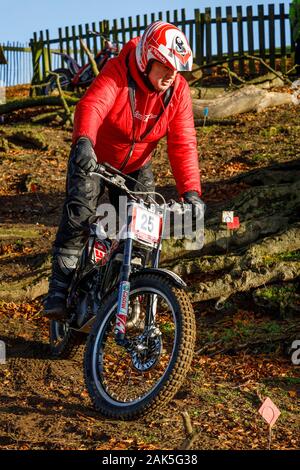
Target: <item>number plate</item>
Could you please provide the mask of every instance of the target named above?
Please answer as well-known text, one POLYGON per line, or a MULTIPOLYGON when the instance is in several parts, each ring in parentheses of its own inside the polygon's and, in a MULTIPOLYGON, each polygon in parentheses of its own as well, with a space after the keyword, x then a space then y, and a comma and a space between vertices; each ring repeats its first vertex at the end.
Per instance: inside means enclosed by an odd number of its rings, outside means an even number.
POLYGON ((138 205, 133 205, 132 210, 132 216, 131 231, 137 239, 152 244, 158 243, 160 237, 162 225, 162 219, 161 215, 150 211, 145 208, 138 205))

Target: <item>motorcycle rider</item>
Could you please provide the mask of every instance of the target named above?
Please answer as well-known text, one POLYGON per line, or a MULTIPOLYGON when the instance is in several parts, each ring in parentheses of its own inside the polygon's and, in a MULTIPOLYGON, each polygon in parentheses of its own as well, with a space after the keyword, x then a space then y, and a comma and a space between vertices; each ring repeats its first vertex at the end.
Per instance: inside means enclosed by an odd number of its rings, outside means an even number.
MULTIPOLYGON (((154 191, 154 181, 151 166, 151 154, 162 137, 167 136, 169 159, 179 195, 196 210, 198 205, 202 204, 200 197, 201 192, 196 135, 193 118, 192 105, 188 83, 177 71, 188 71, 192 69, 193 55, 185 35, 174 25, 160 21, 156 21, 147 27, 142 37, 130 40, 123 48, 118 57, 110 59, 77 105, 74 120, 73 140, 68 167, 65 201, 61 220, 53 247, 53 262, 48 294, 44 303, 44 315, 51 319, 62 320, 66 317, 66 297, 75 267, 89 233, 89 228, 94 219, 99 198, 104 193, 98 178, 91 175, 98 162, 107 162, 141 182, 150 190, 154 191)), ((116 204, 116 194, 109 190, 111 203, 116 204)), ((132 191, 136 187, 129 182, 128 186, 132 191)))

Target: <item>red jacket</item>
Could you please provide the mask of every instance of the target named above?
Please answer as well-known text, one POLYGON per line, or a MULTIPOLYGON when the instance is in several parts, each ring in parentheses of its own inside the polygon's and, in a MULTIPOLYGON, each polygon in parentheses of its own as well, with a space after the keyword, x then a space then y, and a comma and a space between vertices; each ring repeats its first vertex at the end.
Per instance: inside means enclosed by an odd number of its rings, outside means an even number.
POLYGON ((128 69, 136 84, 135 127, 135 144, 133 152, 122 171, 127 174, 137 170, 146 164, 151 158, 151 154, 162 137, 167 136, 168 154, 177 188, 180 195, 187 191, 196 191, 201 195, 196 136, 193 119, 192 104, 188 84, 182 76, 178 73, 174 82, 172 96, 168 105, 164 107, 162 93, 150 90, 145 84, 136 64, 135 55, 136 45, 139 39, 135 38, 126 44, 118 57, 109 60, 99 75, 94 81, 76 107, 73 136, 73 143, 81 136, 87 136, 92 142, 99 162, 105 161, 120 169, 131 148, 133 140, 133 120, 128 89, 128 69))

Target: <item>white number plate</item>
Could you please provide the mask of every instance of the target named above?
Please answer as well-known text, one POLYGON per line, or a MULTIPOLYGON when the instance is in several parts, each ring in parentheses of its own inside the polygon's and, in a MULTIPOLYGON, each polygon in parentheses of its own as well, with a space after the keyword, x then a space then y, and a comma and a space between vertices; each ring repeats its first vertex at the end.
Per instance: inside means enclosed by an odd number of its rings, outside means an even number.
POLYGON ((157 243, 159 241, 162 225, 162 217, 158 214, 156 214, 138 205, 134 205, 132 212, 132 219, 131 230, 134 234, 139 240, 153 244, 157 243))

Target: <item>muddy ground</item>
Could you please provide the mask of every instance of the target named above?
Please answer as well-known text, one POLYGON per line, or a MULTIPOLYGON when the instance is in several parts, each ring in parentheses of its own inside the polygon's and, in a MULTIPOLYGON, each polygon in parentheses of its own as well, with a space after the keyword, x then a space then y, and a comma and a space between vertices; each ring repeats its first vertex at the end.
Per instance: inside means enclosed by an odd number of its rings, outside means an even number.
MULTIPOLYGON (((65 173, 71 138, 71 130, 62 130, 59 126, 33 126, 28 120, 40 110, 22 112, 9 118, 0 128, 0 138, 17 130, 33 130, 45 137, 45 148, 40 150, 19 142, 11 142, 8 148, 0 150, 0 289, 3 297, 0 306, 0 339, 6 343, 7 364, 0 364, 0 449, 178 449, 186 438, 181 413, 188 410, 194 428, 199 434, 193 445, 193 449, 266 449, 268 445, 268 428, 258 413, 262 400, 268 395, 280 409, 281 414, 274 428, 271 449, 296 449, 300 447, 300 367, 292 364, 290 347, 293 340, 300 339, 299 324, 299 313, 280 314, 275 310, 261 310, 254 304, 251 294, 240 294, 233 298, 227 311, 217 312, 213 303, 195 304, 198 331, 195 355, 191 370, 183 386, 166 409, 160 410, 156 415, 129 423, 104 419, 93 410, 84 386, 82 374, 82 357, 80 353, 74 360, 52 360, 48 350, 48 322, 40 318, 41 298, 31 302, 20 302, 11 294, 48 255, 59 219, 64 193, 65 173)), ((204 201, 209 205, 227 200, 244 189, 245 185, 231 183, 230 178, 250 169, 267 166, 273 163, 299 159, 300 125, 298 108, 285 106, 270 110, 261 114, 249 114, 237 117, 231 126, 209 126, 198 128, 198 145, 201 165, 204 201)), ((158 190, 168 197, 177 197, 166 155, 166 146, 164 141, 158 148, 153 161, 158 190)))

